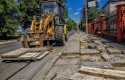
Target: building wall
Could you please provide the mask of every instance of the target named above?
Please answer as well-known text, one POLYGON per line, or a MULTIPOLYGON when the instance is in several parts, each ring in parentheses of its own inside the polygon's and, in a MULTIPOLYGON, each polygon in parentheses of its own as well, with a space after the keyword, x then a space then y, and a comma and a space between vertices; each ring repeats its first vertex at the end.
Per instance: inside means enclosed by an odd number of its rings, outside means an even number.
POLYGON ((104 14, 108 15, 109 13, 109 4, 108 4, 102 9, 104 10, 104 14))
POLYGON ((121 2, 123 2, 124 1, 125 3, 125 0, 119 0, 121 1, 117 0, 109 0, 109 2, 101 9, 103 9, 105 14, 108 15, 114 10, 117 8, 115 6, 121 2))
MULTIPOLYGON (((123 2, 123 1, 118 1, 118 2, 110 2, 110 7, 109 8, 110 8, 110 14, 111 12, 116 9, 116 5, 119 4, 120 2, 123 2)), ((125 2, 125 1, 124 2, 125 2)))

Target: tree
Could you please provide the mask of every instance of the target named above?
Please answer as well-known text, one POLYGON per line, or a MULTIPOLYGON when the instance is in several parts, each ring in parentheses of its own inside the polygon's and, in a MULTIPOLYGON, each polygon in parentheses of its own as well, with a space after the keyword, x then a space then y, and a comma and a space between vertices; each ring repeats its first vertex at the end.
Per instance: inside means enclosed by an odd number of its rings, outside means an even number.
MULTIPOLYGON (((40 15, 41 15, 41 9, 40 9, 40 4, 39 3, 40 3, 40 0, 20 0, 19 3, 20 4, 20 11, 23 13, 23 18, 22 18, 22 25, 24 29, 28 28, 31 23, 31 21, 32 21, 33 17, 35 15, 35 16, 38 16, 40 18, 40 15)), ((68 9, 66 5, 64 5, 64 18, 67 18, 68 17, 68 9)), ((60 0, 65 3, 67 2, 67 0, 60 0)), ((41 0, 42 1, 42 0, 41 0)))
POLYGON ((8 34, 11 35, 15 33, 17 29, 19 24, 19 20, 21 16, 21 12, 20 14, 18 6, 15 2, 15 0, 0 0, 0 35, 5 36, 3 37, 7 37, 8 34))
POLYGON ((77 24, 73 19, 69 18, 66 22, 66 24, 68 28, 68 30, 75 30, 77 28, 77 24))
POLYGON ((92 8, 88 9, 88 22, 90 22, 94 19, 98 19, 103 12, 102 10, 98 10, 97 8, 92 8), (90 18, 90 16, 91 16, 91 17, 90 18))
POLYGON ((40 14, 40 10, 37 9, 38 2, 37 4, 37 1, 39 0, 19 0, 20 10, 20 11, 23 15, 21 23, 23 28, 26 29, 28 26, 29 28, 29 24, 30 25, 34 15, 36 15, 40 14))

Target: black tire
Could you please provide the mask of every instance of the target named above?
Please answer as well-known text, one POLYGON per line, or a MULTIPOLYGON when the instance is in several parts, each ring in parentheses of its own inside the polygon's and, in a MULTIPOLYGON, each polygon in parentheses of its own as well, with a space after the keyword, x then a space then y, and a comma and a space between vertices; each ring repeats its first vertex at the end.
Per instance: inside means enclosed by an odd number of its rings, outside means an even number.
POLYGON ((65 41, 68 41, 68 37, 66 33, 65 37, 65 41))
POLYGON ((64 33, 63 26, 56 26, 55 29, 55 35, 56 45, 60 46, 64 46, 65 44, 65 37, 64 33))

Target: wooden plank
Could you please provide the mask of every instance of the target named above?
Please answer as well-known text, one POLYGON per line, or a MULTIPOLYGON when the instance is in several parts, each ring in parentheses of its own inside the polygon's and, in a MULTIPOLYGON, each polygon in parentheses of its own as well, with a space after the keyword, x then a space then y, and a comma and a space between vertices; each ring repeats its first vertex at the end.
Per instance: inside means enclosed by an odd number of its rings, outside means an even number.
POLYGON ((100 76, 96 76, 85 74, 76 73, 72 75, 69 79, 70 80, 113 80, 115 79, 101 77, 100 76))
POLYGON ((84 73, 88 73, 89 74, 102 76, 107 77, 112 77, 125 79, 125 71, 121 71, 115 70, 105 69, 95 68, 82 66, 79 70, 79 72, 84 73))

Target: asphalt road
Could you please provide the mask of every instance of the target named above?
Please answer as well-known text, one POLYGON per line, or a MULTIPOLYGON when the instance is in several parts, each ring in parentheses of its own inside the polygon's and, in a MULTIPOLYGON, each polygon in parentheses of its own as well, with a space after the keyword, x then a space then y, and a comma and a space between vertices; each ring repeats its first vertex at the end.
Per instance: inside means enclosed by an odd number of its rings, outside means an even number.
MULTIPOLYGON (((15 42, 3 44, 0 45, 0 55, 14 50, 18 49, 22 47, 22 43, 17 41, 15 42)), ((68 37, 69 37, 75 33, 77 31, 72 31, 68 32, 68 37)))
MULTIPOLYGON (((5 63, 4 62, 0 63, 0 74, 1 72, 0 76, 0 80, 12 80, 16 79, 14 80, 22 79, 27 80, 31 80, 32 77, 41 69, 49 62, 53 60, 56 55, 64 48, 66 47, 64 46, 60 46, 62 47, 54 47, 54 51, 50 54, 46 56, 47 57, 42 59, 42 60, 30 63, 23 62, 19 62, 5 63), (7 72, 8 74, 6 74, 7 72), (24 67, 26 68, 23 68, 24 67), (8 72, 9 70, 9 73, 8 72)), ((21 42, 11 42, 13 43, 9 43, 1 45, 0 44, 0 48, 2 48, 3 48, 3 50, 1 49, 0 52, 2 51, 3 52, 11 51, 16 49, 22 47, 21 44, 21 42)), ((77 31, 71 31, 73 32, 69 32, 68 35, 69 38, 77 31)), ((71 40, 67 41, 69 42, 71 40)), ((2 52, 1 54, 3 54, 2 52)), ((67 45, 67 42, 66 43, 67 45)))

